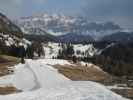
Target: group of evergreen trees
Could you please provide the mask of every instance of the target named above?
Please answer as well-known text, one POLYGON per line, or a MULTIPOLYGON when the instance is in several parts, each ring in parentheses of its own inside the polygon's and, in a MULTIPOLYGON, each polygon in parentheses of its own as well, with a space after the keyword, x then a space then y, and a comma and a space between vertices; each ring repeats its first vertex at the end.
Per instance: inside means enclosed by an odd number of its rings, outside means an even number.
POLYGON ((44 52, 42 43, 38 42, 33 42, 32 44, 28 44, 25 48, 23 45, 16 45, 14 44, 10 46, 3 45, 2 41, 0 44, 1 49, 0 50, 1 55, 2 54, 4 54, 16 57, 21 58, 21 62, 24 63, 24 58, 33 59, 34 57, 35 52, 38 56, 39 58, 42 54, 44 57, 45 53, 44 52))
POLYGON ((88 52, 82 52, 78 50, 75 52, 74 53, 74 49, 72 44, 60 44, 61 48, 59 51, 58 56, 57 58, 62 59, 67 59, 75 61, 73 62, 81 61, 90 62, 95 64, 101 67, 104 71, 108 72, 113 75, 118 76, 126 76, 128 78, 133 79, 133 77, 130 76, 133 76, 133 65, 132 67, 133 63, 133 43, 129 43, 131 44, 121 44, 115 45, 110 48, 107 49, 99 55, 94 55, 93 57, 89 56, 88 52), (78 54, 83 56, 74 56, 76 55, 74 54, 78 55, 78 54))
POLYGON ((74 54, 75 52, 72 44, 70 43, 66 44, 59 44, 59 45, 61 48, 58 53, 58 54, 57 58, 60 59, 65 59, 74 60, 72 61, 76 62, 76 56, 74 54))
POLYGON ((0 40, 0 54, 7 53, 6 49, 7 50, 8 49, 5 45, 4 41, 0 40))
MULTIPOLYGON (((101 67, 104 71, 108 72, 113 75, 118 76, 128 76, 126 77, 131 76, 133 76, 133 65, 132 67, 133 63, 132 62, 128 63, 130 62, 125 62, 125 61, 121 59, 117 59, 117 60, 112 58, 109 56, 100 55, 98 56, 97 56, 94 58, 92 60, 93 63, 101 67)), ((132 78, 133 80, 133 77, 132 78)))
POLYGON ((72 60, 74 62, 78 62, 76 61, 80 60, 78 61, 83 60, 90 58, 90 55, 88 50, 84 51, 77 50, 76 52, 74 49, 73 44, 69 43, 65 44, 63 43, 58 45, 62 48, 60 49, 59 50, 57 58, 59 59, 63 59, 72 60))
POLYGON ((88 57, 82 57, 82 59, 81 60, 94 63, 95 64, 99 66, 105 71, 113 75, 118 76, 125 76, 129 79, 133 79, 133 43, 127 43, 125 44, 117 44, 106 49, 99 55, 95 55, 95 56, 90 58, 88 57))

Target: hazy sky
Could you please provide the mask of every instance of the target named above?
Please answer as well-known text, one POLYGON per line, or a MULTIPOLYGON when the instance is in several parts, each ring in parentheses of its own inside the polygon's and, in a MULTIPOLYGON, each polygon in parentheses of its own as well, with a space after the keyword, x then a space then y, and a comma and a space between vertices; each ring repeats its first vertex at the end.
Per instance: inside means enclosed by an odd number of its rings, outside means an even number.
POLYGON ((67 15, 77 16, 77 15, 81 16, 85 16, 91 20, 103 21, 107 21, 107 20, 111 21, 111 20, 115 21, 115 22, 127 27, 133 28, 133 0, 0 0, 0 12, 4 13, 5 14, 11 18, 16 18, 24 16, 29 16, 36 13, 41 13, 45 12, 52 13, 63 13, 67 15))

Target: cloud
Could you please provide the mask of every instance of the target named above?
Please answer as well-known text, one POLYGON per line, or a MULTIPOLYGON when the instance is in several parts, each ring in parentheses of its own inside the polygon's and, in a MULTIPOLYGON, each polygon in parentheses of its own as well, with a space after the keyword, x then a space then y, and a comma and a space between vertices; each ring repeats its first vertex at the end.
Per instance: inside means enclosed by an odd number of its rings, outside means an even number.
POLYGON ((133 16, 133 11, 132 13, 133 5, 133 0, 85 0, 86 2, 86 7, 85 5, 84 9, 87 13, 88 15, 97 16, 111 16, 109 15, 114 16, 133 16))
POLYGON ((102 20, 100 21, 111 20, 117 22, 125 26, 127 26, 131 28, 133 28, 133 10, 132 12, 133 6, 133 0, 84 0, 86 3, 82 10, 84 15, 92 20, 102 20))
POLYGON ((34 2, 39 3, 46 3, 47 0, 33 0, 34 2))
POLYGON ((12 18, 20 17, 21 16, 25 16, 22 14, 27 13, 31 12, 28 10, 32 9, 32 6, 34 6, 30 4, 38 4, 36 5, 42 4, 46 2, 46 0, 0 0, 0 12, 1 12, 12 18), (25 10, 25 5, 28 5, 26 8, 25 10))
POLYGON ((22 0, 0 0, 0 12, 1 12, 9 16, 13 17, 14 16, 18 16, 20 13, 22 0))
POLYGON ((58 13, 62 12, 70 14, 74 14, 79 13, 77 14, 85 16, 89 18, 91 19, 89 20, 111 20, 116 21, 120 23, 122 23, 128 26, 133 27, 133 10, 132 12, 133 6, 133 0, 0 0, 0 12, 1 12, 12 18, 14 18, 22 16, 27 16, 40 11, 41 12, 45 11, 43 10, 50 12, 58 12, 58 13))

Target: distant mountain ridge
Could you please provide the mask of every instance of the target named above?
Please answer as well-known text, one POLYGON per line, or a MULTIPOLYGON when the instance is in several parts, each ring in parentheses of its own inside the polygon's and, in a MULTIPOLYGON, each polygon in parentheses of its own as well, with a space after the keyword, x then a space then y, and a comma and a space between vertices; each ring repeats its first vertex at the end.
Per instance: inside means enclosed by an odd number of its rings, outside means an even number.
POLYGON ((106 36, 101 39, 103 41, 114 42, 125 43, 129 42, 133 42, 133 32, 117 32, 117 33, 106 36))
MULTIPOLYGON (((60 15, 55 14, 51 15, 44 13, 44 14, 27 17, 20 18, 20 19, 15 21, 17 25, 21 27, 22 31, 26 34, 35 35, 41 35, 45 36, 49 34, 58 37, 69 37, 71 33, 72 38, 71 39, 72 42, 75 42, 75 40, 78 40, 78 36, 80 36, 81 40, 86 40, 86 37, 88 40, 86 41, 91 41, 92 39, 94 40, 98 40, 104 37, 105 36, 109 35, 113 33, 121 31, 123 29, 120 26, 112 22, 106 22, 102 23, 94 22, 89 22, 91 21, 87 19, 82 17, 75 17, 60 15), (38 30, 42 30, 42 31, 38 31, 38 30), (42 32, 43 30, 45 32, 42 32), (35 31, 30 31, 33 30, 35 31), (75 38, 74 36, 75 34, 75 38)), ((61 40, 60 38, 57 39, 61 40)))
POLYGON ((71 33, 67 34, 56 37, 56 40, 53 40, 57 42, 68 43, 77 43, 75 44, 80 43, 87 43, 94 42, 94 40, 90 35, 86 35, 78 34, 71 33))

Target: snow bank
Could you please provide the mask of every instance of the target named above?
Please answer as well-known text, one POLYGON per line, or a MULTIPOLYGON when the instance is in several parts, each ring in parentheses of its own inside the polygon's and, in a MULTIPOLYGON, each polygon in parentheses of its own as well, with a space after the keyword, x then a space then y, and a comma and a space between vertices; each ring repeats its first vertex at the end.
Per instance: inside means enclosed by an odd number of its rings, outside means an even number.
POLYGON ((21 64, 17 64, 19 65, 15 66, 14 74, 12 75, 5 76, 0 78, 0 86, 2 87, 11 86, 15 86, 17 89, 25 91, 28 91, 34 88, 36 84, 35 77, 34 73, 32 71, 29 66, 21 64))
POLYGON ((66 60, 56 59, 45 59, 41 60, 37 60, 43 64, 48 65, 57 65, 57 64, 61 65, 65 65, 66 64, 71 65, 71 63, 66 60))
POLYGON ((35 87, 36 83, 35 80, 36 82, 35 77, 35 75, 34 74, 30 68, 29 65, 28 67, 26 63, 26 65, 18 64, 20 65, 16 66, 15 72, 13 77, 12 82, 17 89, 25 91, 28 91, 35 87))
POLYGON ((126 99, 125 99, 106 89, 102 86, 96 83, 92 82, 68 82, 70 83, 66 83, 58 85, 55 87, 48 89, 40 89, 36 91, 30 92, 26 92, 15 95, 17 94, 15 94, 7 96, 0 96, 0 100, 128 100, 126 99))
MULTIPOLYGON (((31 87, 35 90, 29 91, 31 90, 22 93, 9 95, 4 96, 0 96, 0 100, 128 100, 112 92, 105 87, 97 83, 89 81, 72 81, 68 79, 62 75, 57 72, 57 70, 50 66, 46 65, 47 61, 50 61, 48 60, 36 60, 38 61, 27 60, 25 65, 21 65, 16 66, 16 70, 17 70, 15 73, 16 76, 13 77, 15 82, 15 83, 19 84, 16 86, 22 86, 22 84, 28 88, 30 87, 29 85, 31 84, 31 87), (37 88, 35 89, 35 87, 39 87, 37 88), (19 83, 17 82, 20 81, 19 83)), ((58 63, 58 60, 57 61, 58 63)))
POLYGON ((81 44, 76 44, 78 45, 74 45, 74 49, 75 53, 76 56, 81 57, 83 56, 82 54, 84 51, 85 55, 84 55, 86 58, 89 54, 89 56, 94 56, 94 55, 97 51, 98 50, 94 48, 93 44, 89 44, 85 45, 81 44), (80 51, 82 53, 78 54, 76 53, 76 51, 80 51))
POLYGON ((44 45, 45 57, 45 58, 49 59, 47 58, 57 57, 59 50, 60 49, 62 48, 58 46, 60 45, 57 43, 53 43, 49 42, 49 43, 44 45))
POLYGON ((10 75, 6 76, 0 77, 0 87, 2 87, 11 86, 12 84, 12 79, 13 75, 10 75))
POLYGON ((112 89, 133 89, 129 87, 125 84, 117 84, 110 86, 106 86, 107 88, 111 90, 112 89), (119 85, 120 85, 120 86, 119 87, 119 85))

